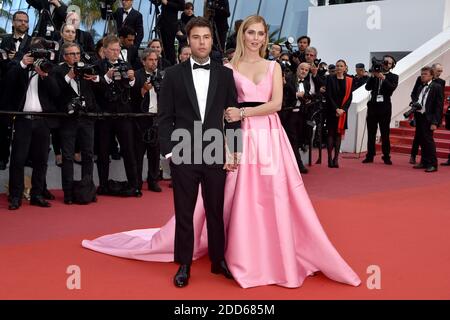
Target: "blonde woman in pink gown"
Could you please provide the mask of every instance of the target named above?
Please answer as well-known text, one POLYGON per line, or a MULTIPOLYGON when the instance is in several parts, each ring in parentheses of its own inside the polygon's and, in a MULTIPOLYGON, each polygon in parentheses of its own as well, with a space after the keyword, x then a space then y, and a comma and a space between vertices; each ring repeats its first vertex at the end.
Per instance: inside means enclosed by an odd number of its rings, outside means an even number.
MULTIPOLYGON (((230 107, 224 117, 229 120, 235 120, 245 116, 242 122, 243 138, 243 151, 239 167, 236 171, 227 173, 224 204, 224 219, 226 235, 226 261, 235 281, 244 288, 268 285, 277 285, 290 288, 300 287, 307 277, 319 271, 332 280, 355 286, 360 284, 360 279, 339 254, 331 243, 321 225, 304 186, 293 151, 277 114, 282 102, 282 78, 280 65, 273 61, 266 61, 264 57, 268 41, 268 27, 261 16, 250 16, 243 23, 238 33, 235 57, 228 66, 233 69, 239 102, 244 111, 230 107)), ((104 236, 91 241, 84 240, 82 245, 92 250, 125 258, 149 261, 172 262, 174 258, 175 217, 171 217, 167 224, 160 228, 135 230, 104 236)), ((207 254, 207 235, 203 202, 199 191, 194 217, 195 242, 193 259, 197 259, 207 254)))

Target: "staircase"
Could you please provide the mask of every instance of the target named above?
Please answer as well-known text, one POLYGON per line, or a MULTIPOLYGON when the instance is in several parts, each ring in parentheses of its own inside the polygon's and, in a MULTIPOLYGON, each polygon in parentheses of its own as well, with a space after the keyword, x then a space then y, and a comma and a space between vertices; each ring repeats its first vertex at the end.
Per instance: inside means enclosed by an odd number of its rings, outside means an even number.
MULTIPOLYGON (((391 152, 395 153, 410 154, 415 132, 415 128, 409 125, 409 120, 400 121, 398 128, 391 128, 390 132, 391 152)), ((443 124, 434 132, 434 138, 436 145, 437 157, 443 159, 447 159, 450 151, 450 130, 445 130, 445 118, 443 118, 443 124)), ((449 105, 448 97, 450 97, 450 86, 446 86, 444 96, 445 94, 444 115, 449 105)), ((381 142, 376 144, 377 152, 381 150, 381 142)), ((419 153, 420 155, 420 148, 419 153)))

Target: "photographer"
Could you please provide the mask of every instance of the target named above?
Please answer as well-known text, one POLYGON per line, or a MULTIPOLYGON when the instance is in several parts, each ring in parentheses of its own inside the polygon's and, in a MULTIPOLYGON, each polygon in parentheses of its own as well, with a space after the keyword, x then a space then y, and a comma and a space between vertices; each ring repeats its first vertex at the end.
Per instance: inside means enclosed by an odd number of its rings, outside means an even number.
POLYGON ((376 136, 378 125, 380 129, 382 145, 383 159, 384 163, 388 165, 393 165, 390 156, 390 124, 392 112, 391 96, 397 87, 399 76, 389 71, 395 67, 396 62, 393 56, 385 55, 382 61, 373 60, 371 71, 371 76, 365 86, 366 90, 371 91, 371 98, 367 105, 367 131, 368 129, 367 152, 366 157, 362 163, 372 163, 376 154, 375 147, 376 136))
POLYGON ((297 65, 303 62, 306 62, 306 57, 305 52, 306 54, 306 50, 310 45, 311 41, 310 37, 303 35, 305 36, 302 36, 297 39, 298 51, 295 52, 293 56, 294 61, 297 65))
POLYGON ((278 61, 281 56, 282 52, 282 48, 280 44, 274 43, 271 46, 270 51, 270 55, 269 60, 273 60, 278 61))
POLYGON ((84 74, 84 70, 88 68, 81 68, 80 59, 81 50, 78 44, 69 42, 62 45, 62 50, 64 62, 54 69, 55 80, 59 86, 60 90, 60 95, 58 99, 59 112, 75 114, 74 116, 61 119, 59 131, 62 146, 62 186, 64 193, 64 204, 73 204, 72 189, 73 191, 73 177, 74 171, 73 167, 75 148, 75 142, 79 136, 78 140, 81 150, 82 160, 81 164, 82 168, 82 177, 89 176, 92 181, 93 177, 94 119, 76 116, 85 112, 95 112, 97 108, 93 92, 91 87, 91 83, 97 76, 93 74, 84 74))
MULTIPOLYGON (((14 124, 14 136, 12 141, 11 162, 9 170, 10 210, 15 210, 20 207, 24 188, 24 167, 28 158, 31 159, 33 170, 32 174, 31 205, 43 207, 51 207, 50 203, 43 198, 47 168, 48 152, 50 141, 50 129, 58 125, 57 119, 32 115, 16 116, 14 124)), ((25 54, 20 63, 12 65, 6 76, 8 80, 5 84, 5 94, 2 103, 9 111, 44 112, 56 112, 55 101, 59 95, 59 89, 53 78, 48 76, 48 58, 49 52, 45 50, 45 40, 41 38, 33 38, 30 47, 30 53, 25 54)))
MULTIPOLYGON (((2 76, 6 75, 11 62, 12 61, 19 63, 25 53, 28 52, 31 41, 31 37, 27 35, 29 23, 29 18, 26 12, 18 11, 13 15, 12 24, 12 34, 8 34, 3 36, 0 42, 0 49, 4 50, 3 54, 0 58, 0 87, 1 85, 0 98, 2 97, 4 86, 2 76)), ((5 116, 0 118, 0 170, 5 170, 9 159, 10 153, 11 135, 12 135, 10 118, 5 116)))
POLYGON ((225 50, 226 35, 227 35, 229 29, 228 18, 230 17, 229 0, 205 0, 205 7, 204 14, 205 18, 209 19, 213 27, 214 35, 213 33, 215 50, 223 54, 225 50))
POLYGON ((185 8, 185 0, 150 0, 154 3, 159 1, 162 5, 160 20, 160 26, 161 38, 164 50, 165 57, 172 65, 176 65, 176 53, 174 44, 177 31, 178 19, 178 11, 183 11, 185 8))
POLYGON ((66 18, 67 10, 67 6, 60 0, 26 0, 27 3, 34 8, 39 11, 39 20, 34 31, 33 30, 33 35, 37 35, 41 37, 45 37, 56 41, 56 34, 61 28, 66 18))
POLYGON ((441 85, 433 81, 433 70, 429 67, 425 67, 421 69, 421 85, 412 95, 413 98, 411 111, 414 111, 414 115, 416 122, 416 128, 417 136, 422 152, 421 162, 413 167, 416 169, 425 169, 425 172, 433 172, 437 171, 437 167, 436 146, 433 137, 433 133, 437 128, 441 120, 443 109, 443 91, 441 85))
MULTIPOLYGON (((143 21, 143 17, 141 13, 133 8, 133 0, 121 0, 122 7, 117 8, 117 9, 113 14, 113 18, 116 22, 117 30, 120 30, 123 26, 127 26, 134 30, 136 39, 134 44, 137 50, 139 48, 144 36, 143 21)), ((107 19, 108 5, 109 7, 113 5, 116 0, 100 0, 101 9, 101 13, 102 19, 107 19)))
MULTIPOLYGON (((110 35, 104 38, 103 42, 105 59, 97 62, 99 74, 96 80, 97 84, 94 88, 96 99, 102 112, 115 113, 128 113, 132 112, 130 100, 130 90, 135 84, 135 75, 130 65, 119 59, 121 50, 119 40, 116 36, 110 35)), ((97 121, 99 146, 98 147, 98 156, 97 165, 100 184, 97 191, 99 195, 111 194, 108 187, 109 167, 109 155, 111 140, 111 136, 116 135, 119 141, 121 150, 123 156, 126 174, 128 181, 128 188, 122 192, 122 196, 134 196, 139 197, 143 195, 138 188, 138 183, 136 165, 134 150, 133 121, 128 118, 108 118, 97 121)))
POLYGON ((123 26, 119 31, 118 35, 120 40, 121 50, 120 59, 128 63, 132 66, 134 70, 141 69, 142 65, 139 60, 138 53, 138 49, 134 46, 135 38, 135 34, 134 30, 127 26, 123 26))
POLYGON ((75 41, 80 45, 80 49, 86 54, 87 54, 92 58, 85 61, 90 63, 96 61, 95 54, 95 48, 94 41, 92 35, 88 32, 80 29, 80 18, 77 12, 72 11, 67 13, 66 23, 74 26, 76 30, 76 34, 75 41))
POLYGON ((307 77, 310 70, 310 65, 307 63, 302 63, 298 66, 296 74, 287 75, 283 93, 283 108, 295 108, 291 110, 281 111, 281 117, 283 126, 287 134, 294 152, 300 172, 305 174, 309 172, 302 161, 299 151, 300 147, 306 144, 307 118, 309 113, 308 110, 309 104, 315 97, 309 93, 311 86, 308 78, 307 77))
POLYGON ((148 48, 142 53, 142 62, 144 67, 136 72, 136 83, 132 90, 132 101, 135 113, 150 113, 155 117, 144 117, 135 119, 135 147, 137 167, 139 190, 142 186, 142 176, 144 156, 147 152, 148 170, 147 180, 148 186, 148 190, 155 192, 161 192, 160 186, 158 185, 160 156, 159 143, 157 133, 156 118, 158 107, 158 95, 162 79, 162 75, 157 68, 158 58, 157 52, 148 48))

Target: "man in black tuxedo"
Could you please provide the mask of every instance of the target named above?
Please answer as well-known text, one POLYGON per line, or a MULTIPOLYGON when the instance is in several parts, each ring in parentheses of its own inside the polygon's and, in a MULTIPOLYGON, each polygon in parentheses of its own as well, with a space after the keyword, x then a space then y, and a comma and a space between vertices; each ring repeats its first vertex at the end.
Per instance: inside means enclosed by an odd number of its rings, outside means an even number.
MULTIPOLYGON (((53 36, 58 33, 62 26, 66 18, 67 10, 67 5, 65 5, 63 1, 59 0, 25 0, 28 4, 36 9, 40 12, 40 18, 33 35, 37 32, 37 36, 46 37, 53 36), (51 20, 54 25, 54 29, 51 22, 51 20), (42 12, 46 9, 46 13, 42 12)), ((56 40, 54 37, 52 40, 56 40)))
MULTIPOLYGON (((5 76, 11 63, 19 63, 25 53, 27 53, 29 49, 31 41, 31 37, 27 35, 29 24, 29 18, 26 12, 18 11, 13 15, 12 28, 13 33, 11 34, 4 35, 0 44, 0 49, 5 50, 8 59, 2 60, 0 63, 0 74, 5 76)), ((2 117, 0 120, 0 170, 5 170, 10 156, 11 130, 11 123, 9 117, 2 117)), ((4 84, 0 81, 0 85, 4 90, 4 84)), ((2 94, 0 92, 0 99, 2 94)))
POLYGON ((416 169, 425 169, 425 172, 433 172, 437 171, 437 167, 436 146, 433 137, 433 133, 437 128, 441 120, 443 109, 443 91, 441 85, 433 81, 433 71, 431 67, 425 67, 421 69, 421 78, 422 84, 413 95, 418 98, 412 102, 418 102, 421 106, 421 109, 416 111, 414 114, 416 121, 416 130, 418 137, 419 144, 421 148, 422 152, 421 162, 413 167, 416 169))
MULTIPOLYGON (((43 196, 45 185, 50 137, 50 128, 58 126, 56 119, 30 115, 30 116, 17 116, 14 123, 14 136, 12 144, 9 186, 10 193, 9 198, 10 203, 9 210, 15 210, 20 207, 24 186, 24 166, 29 156, 32 161, 32 184, 30 204, 42 207, 51 207, 50 203, 45 200, 43 196)), ((7 75, 8 80, 5 90, 11 94, 5 95, 2 104, 12 111, 45 112, 56 112, 55 101, 59 94, 58 88, 52 76, 41 70, 38 66, 34 66, 34 58, 29 54, 25 54, 20 63, 12 65, 7 75)), ((43 49, 42 38, 34 38, 29 48, 43 49)))
MULTIPOLYGON (((113 17, 116 22, 117 30, 120 30, 123 26, 127 26, 134 30, 136 35, 134 46, 138 49, 143 39, 144 35, 143 22, 143 18, 141 13, 133 8, 133 0, 121 0, 122 7, 117 9, 113 14, 113 17)), ((106 19, 106 7, 101 7, 101 14, 103 19, 106 19)))
MULTIPOLYGON (((443 93, 442 95, 444 99, 445 84, 445 80, 441 79, 440 76, 443 72, 443 68, 441 64, 437 63, 431 66, 433 73, 433 81, 442 86, 443 93)), ((411 151, 410 164, 416 164, 416 157, 418 153, 419 149, 419 139, 418 132, 416 129, 411 151)), ((420 92, 419 90, 422 86, 422 77, 418 76, 415 84, 413 89, 411 93, 411 101, 418 101, 418 96, 420 92)), ((444 166, 450 165, 450 154, 449 157, 449 161, 440 164, 444 166)))
POLYGON ((294 152, 300 172, 305 174, 309 171, 304 165, 299 152, 299 148, 305 143, 305 134, 306 118, 308 113, 305 106, 313 97, 310 93, 311 84, 308 76, 310 69, 310 64, 305 62, 298 66, 296 74, 291 74, 286 77, 283 93, 283 108, 295 108, 291 110, 281 111, 280 118, 287 134, 294 152))
POLYGON ((95 120, 91 118, 81 117, 77 117, 78 113, 97 111, 96 103, 93 91, 91 87, 91 82, 96 78, 95 75, 88 75, 82 76, 77 74, 74 69, 75 64, 80 61, 81 50, 78 44, 74 43, 65 43, 61 49, 63 53, 64 63, 57 66, 54 70, 55 79, 60 89, 60 96, 58 100, 58 108, 60 112, 67 113, 72 110, 74 111, 74 115, 70 117, 61 119, 61 125, 59 131, 61 142, 62 155, 63 159, 61 176, 62 180, 62 186, 64 193, 64 203, 69 205, 73 203, 72 189, 73 189, 73 175, 74 171, 73 166, 76 140, 79 142, 81 154, 82 177, 88 176, 93 179, 94 125, 95 120), (82 102, 82 110, 77 110, 73 110, 73 105, 76 101, 82 102))
POLYGON ((176 64, 176 54, 175 47, 174 43, 177 31, 178 23, 178 12, 184 10, 185 6, 185 0, 162 0, 162 6, 160 19, 159 23, 161 38, 163 45, 163 50, 165 58, 173 65, 176 64))
POLYGON ((391 97, 398 85, 399 76, 389 71, 395 67, 395 60, 392 56, 386 55, 383 58, 382 70, 378 71, 372 70, 372 74, 365 86, 366 90, 371 91, 371 98, 367 105, 367 129, 368 133, 367 144, 367 153, 363 163, 372 163, 376 154, 375 145, 378 126, 380 127, 383 154, 382 159, 386 165, 392 165, 390 154, 390 124, 392 112, 392 108, 391 97))
POLYGON ((207 5, 212 1, 205 1, 207 4, 205 8, 205 17, 209 17, 210 21, 214 21, 216 30, 214 30, 214 43, 216 51, 222 51, 219 53, 223 54, 225 50, 226 37, 229 29, 228 18, 230 17, 229 0, 217 0, 212 2, 213 6, 211 7, 207 5))
MULTIPOLYGON (((106 58, 96 62, 99 70, 99 75, 95 81, 94 92, 101 111, 111 113, 128 113, 132 112, 131 99, 131 89, 135 84, 135 74, 130 65, 119 58, 121 50, 119 39, 115 35, 110 35, 103 38, 104 52, 106 58), (120 71, 121 68, 128 69, 120 71)), ((99 141, 97 166, 100 184, 97 193, 100 195, 111 194, 108 187, 109 169, 109 158, 111 139, 111 135, 116 135, 119 141, 124 161, 125 169, 128 181, 128 189, 121 194, 125 196, 132 196, 141 197, 142 193, 138 188, 138 182, 134 148, 133 121, 128 118, 107 118, 97 121, 98 137, 99 141)))
POLYGON ((132 90, 132 102, 134 111, 138 113, 150 113, 154 117, 144 117, 135 119, 135 147, 138 178, 138 183, 141 190, 142 184, 142 176, 144 156, 147 152, 148 169, 147 180, 149 190, 155 192, 161 192, 162 190, 158 184, 160 164, 160 152, 159 143, 157 135, 156 117, 158 108, 158 95, 162 78, 161 72, 157 69, 158 57, 157 52, 149 48, 143 50, 142 61, 144 67, 136 72, 136 83, 132 90))
MULTIPOLYGON (((224 111, 229 107, 237 106, 237 94, 232 71, 222 65, 212 62, 209 57, 212 47, 213 37, 210 22, 202 17, 195 17, 187 24, 186 29, 193 56, 187 61, 166 70, 160 93, 158 116, 158 130, 162 155, 171 159, 171 171, 173 182, 176 224, 175 239, 175 260, 180 266, 174 278, 175 287, 185 287, 188 283, 194 247, 193 215, 200 183, 201 184, 208 229, 208 251, 212 262, 211 271, 232 278, 224 259, 224 227, 223 216, 224 190, 226 174, 224 167, 224 139, 223 135, 224 111), (205 149, 209 144, 203 139, 203 134, 213 132, 220 135, 214 138, 220 149, 209 158, 205 149)), ((225 124, 226 128, 240 128, 240 121, 225 124)))
POLYGON ((123 26, 118 33, 119 38, 121 47, 120 59, 129 63, 133 68, 135 70, 142 68, 142 64, 139 60, 138 53, 138 48, 134 47, 135 37, 135 31, 127 26, 123 26))

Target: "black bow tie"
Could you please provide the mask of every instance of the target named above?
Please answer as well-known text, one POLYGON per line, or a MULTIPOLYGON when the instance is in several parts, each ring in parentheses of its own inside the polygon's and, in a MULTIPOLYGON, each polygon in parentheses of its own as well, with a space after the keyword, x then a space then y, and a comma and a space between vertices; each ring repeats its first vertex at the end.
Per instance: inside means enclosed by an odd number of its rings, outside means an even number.
POLYGON ((302 83, 306 80, 302 79, 299 79, 298 82, 300 83, 302 83))
POLYGON ((210 70, 210 64, 200 65, 196 63, 194 63, 193 68, 193 70, 195 70, 199 68, 205 69, 206 70, 210 70))
POLYGON ((130 13, 128 11, 124 11, 124 14, 127 15, 130 13))
POLYGON ((21 43, 23 39, 21 38, 13 38, 14 43, 18 42, 21 43))

